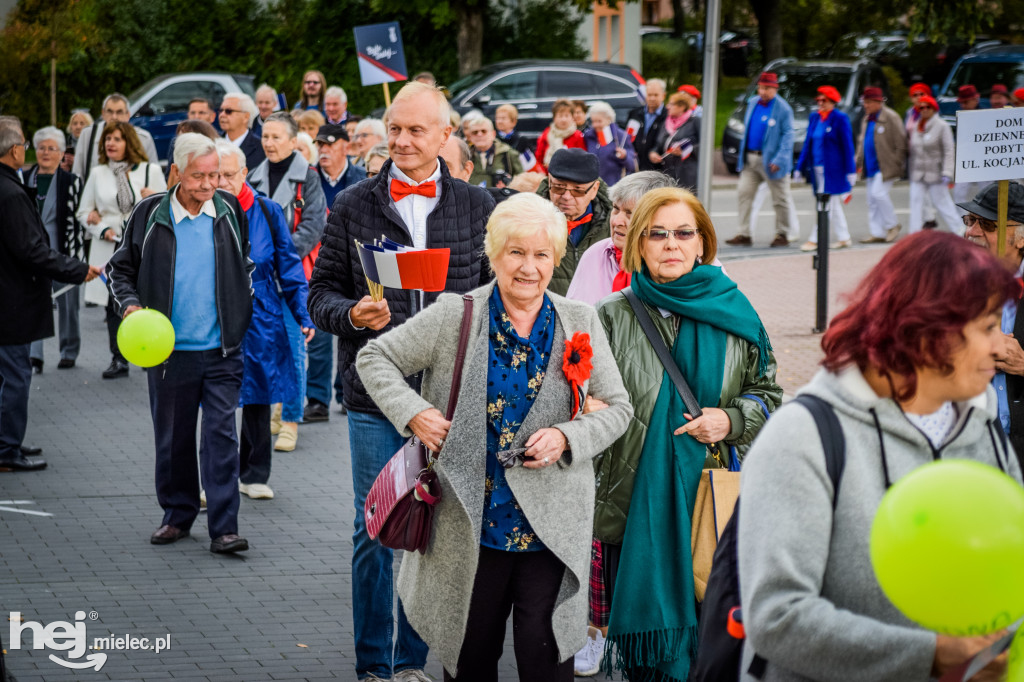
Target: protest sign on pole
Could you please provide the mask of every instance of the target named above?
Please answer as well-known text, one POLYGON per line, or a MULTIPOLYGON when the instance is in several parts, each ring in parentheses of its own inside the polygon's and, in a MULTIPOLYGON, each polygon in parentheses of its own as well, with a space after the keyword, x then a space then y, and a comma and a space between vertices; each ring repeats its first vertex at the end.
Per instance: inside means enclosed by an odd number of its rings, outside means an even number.
POLYGON ((955 182, 998 182, 998 254, 1004 256, 1006 247, 1006 229, 1009 179, 1024 177, 1024 112, 1015 108, 957 111, 957 132, 955 182))
POLYGON ((390 95, 387 83, 407 80, 408 76, 400 28, 397 21, 378 24, 355 27, 354 32, 361 81, 363 86, 383 84, 386 106, 390 106, 390 95))

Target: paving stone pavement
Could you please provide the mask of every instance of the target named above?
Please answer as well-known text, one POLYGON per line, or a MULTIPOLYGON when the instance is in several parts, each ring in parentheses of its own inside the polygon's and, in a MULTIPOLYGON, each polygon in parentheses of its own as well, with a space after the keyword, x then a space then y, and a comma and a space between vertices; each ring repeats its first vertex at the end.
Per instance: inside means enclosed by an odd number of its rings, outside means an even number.
MULTIPOLYGON (((350 569, 353 510, 346 419, 334 410, 328 423, 302 425, 295 453, 275 453, 271 483, 277 495, 273 501, 241 500, 240 531, 252 548, 241 556, 211 555, 204 518, 198 519, 191 537, 170 546, 154 547, 147 540, 162 518, 153 490, 153 440, 144 372, 133 367, 129 379, 103 381, 99 375, 109 362, 102 308, 82 308, 83 349, 75 369, 57 370, 56 341, 47 340, 45 372, 33 377, 27 443, 42 446, 50 467, 43 472, 0 474, 0 614, 20 610, 25 620, 44 624, 73 620, 83 610, 88 639, 107 636, 170 637, 170 646, 162 652, 107 650, 108 659, 99 672, 67 670, 48 659, 51 650, 12 649, 7 626, 0 625, 10 671, 19 682, 74 680, 355 680, 350 569), (53 516, 30 515, 9 509, 45 512, 53 516)), ((778 354, 780 383, 790 392, 810 379, 820 358, 819 337, 809 332, 813 323, 814 277, 808 254, 728 261, 725 266, 762 315, 778 354)), ((865 247, 836 254, 833 263, 833 295, 850 288, 885 250, 865 247)), ((509 630, 500 679, 517 680, 509 630)), ((426 672, 441 680, 441 665, 431 656, 426 672)), ((29 648, 30 631, 22 639, 29 648)))

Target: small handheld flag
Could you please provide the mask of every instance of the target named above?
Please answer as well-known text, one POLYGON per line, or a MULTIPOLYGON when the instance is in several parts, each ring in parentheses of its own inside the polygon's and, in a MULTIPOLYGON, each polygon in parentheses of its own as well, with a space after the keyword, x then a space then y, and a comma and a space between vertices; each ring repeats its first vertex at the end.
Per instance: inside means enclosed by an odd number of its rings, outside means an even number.
POLYGON ((533 153, 528 148, 520 154, 520 159, 524 172, 532 172, 537 166, 537 160, 533 153))
POLYGON ((602 147, 607 146, 611 141, 610 137, 606 128, 599 128, 595 129, 597 141, 599 146, 602 147))
POLYGON ((627 123, 626 132, 631 142, 635 142, 636 136, 638 135, 641 125, 639 121, 635 119, 630 119, 627 123))
POLYGON ((416 249, 385 238, 370 244, 356 243, 360 260, 373 300, 377 301, 382 300, 384 287, 399 289, 413 289, 427 291, 443 291, 446 283, 450 253, 450 249, 416 249))

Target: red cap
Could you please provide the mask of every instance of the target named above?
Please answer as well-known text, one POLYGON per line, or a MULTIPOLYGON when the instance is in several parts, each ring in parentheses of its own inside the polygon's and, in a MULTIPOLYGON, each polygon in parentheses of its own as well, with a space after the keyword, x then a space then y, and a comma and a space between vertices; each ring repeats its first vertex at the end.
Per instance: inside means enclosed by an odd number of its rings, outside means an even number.
POLYGON ((684 92, 690 95, 699 100, 701 97, 701 92, 694 85, 685 84, 680 86, 676 89, 680 92, 684 92))
POLYGON ((873 87, 865 87, 862 97, 865 100, 883 101, 885 100, 883 92, 880 88, 871 86, 873 87))
POLYGON ((917 106, 919 109, 925 106, 928 106, 938 111, 939 106, 935 98, 930 96, 923 96, 918 102, 917 106))
POLYGON ((1024 101, 1024 87, 1013 90, 1013 97, 1019 100, 1024 101))
POLYGON ((909 92, 910 95, 918 94, 919 93, 926 96, 931 96, 932 94, 931 88, 925 83, 915 83, 910 87, 909 92))
POLYGON ((993 94, 1002 94, 1008 96, 1009 94, 1007 86, 1001 83, 997 83, 992 86, 990 92, 990 96, 993 94))
POLYGON ((979 97, 979 93, 977 89, 974 85, 968 84, 959 87, 957 96, 957 100, 961 102, 977 97, 979 97))
POLYGON ((833 86, 825 85, 826 86, 821 86, 817 89, 817 93, 825 97, 835 103, 839 103, 842 98, 837 89, 833 86))
POLYGON ((778 88, 779 84, 777 74, 772 72, 764 72, 759 76, 758 85, 763 85, 778 88))

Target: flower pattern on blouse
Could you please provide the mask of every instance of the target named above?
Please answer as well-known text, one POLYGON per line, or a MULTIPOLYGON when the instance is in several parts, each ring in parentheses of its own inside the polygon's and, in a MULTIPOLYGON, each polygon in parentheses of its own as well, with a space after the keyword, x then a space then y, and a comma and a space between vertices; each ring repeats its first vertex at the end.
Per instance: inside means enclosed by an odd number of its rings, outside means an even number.
POLYGON ((554 328, 554 310, 547 295, 529 338, 519 337, 502 303, 499 291, 496 286, 489 301, 489 344, 487 402, 487 459, 481 545, 505 551, 536 551, 544 548, 508 485, 504 469, 495 454, 510 447, 540 390, 551 353, 554 328))

